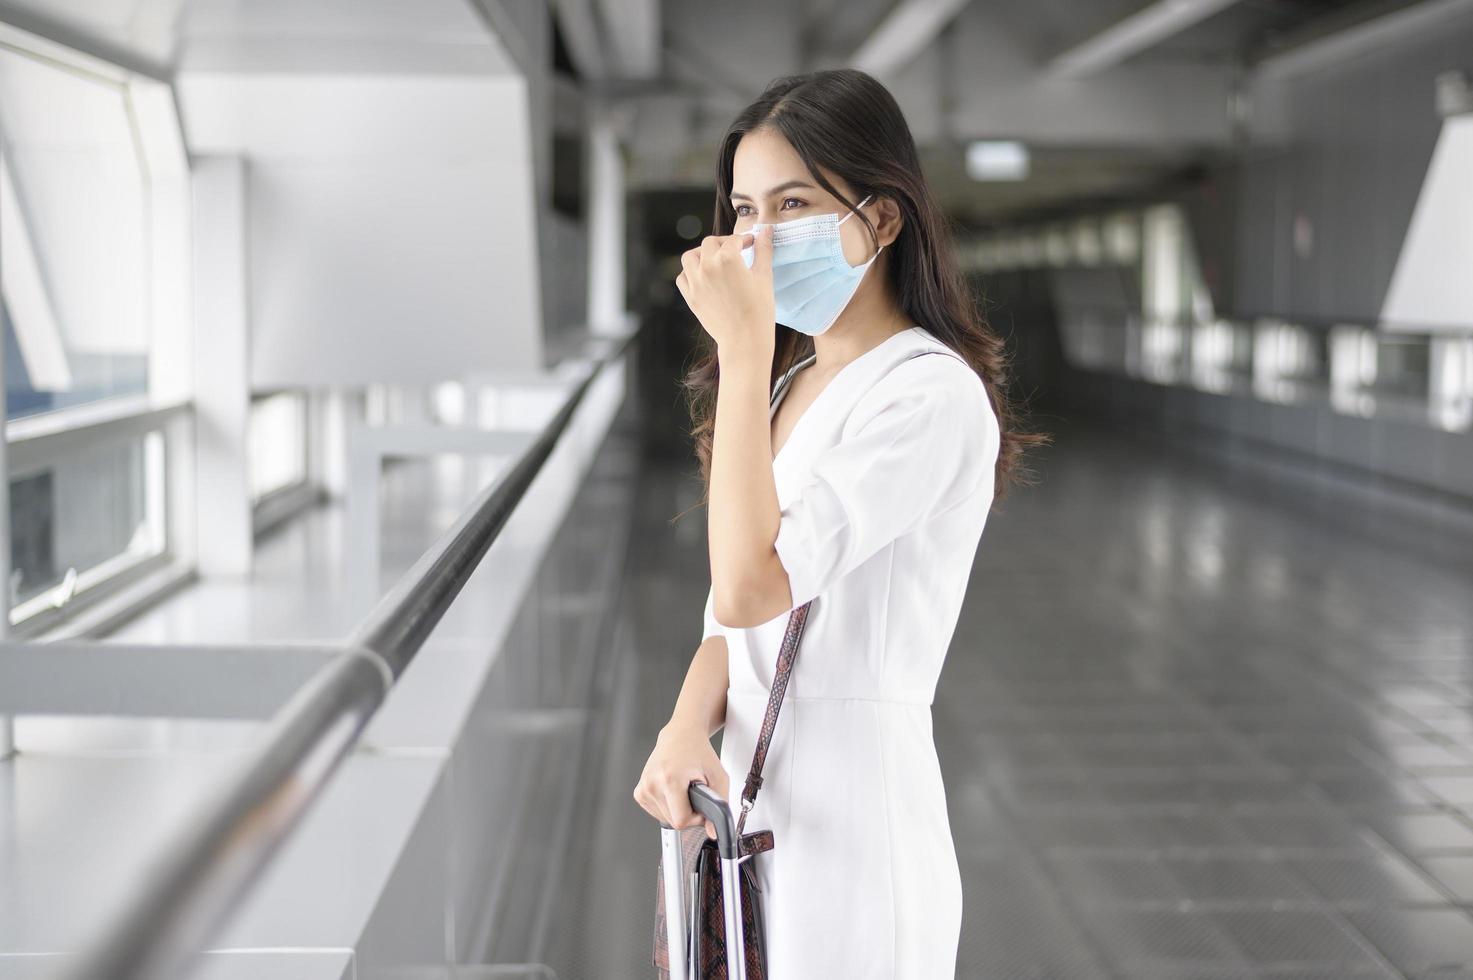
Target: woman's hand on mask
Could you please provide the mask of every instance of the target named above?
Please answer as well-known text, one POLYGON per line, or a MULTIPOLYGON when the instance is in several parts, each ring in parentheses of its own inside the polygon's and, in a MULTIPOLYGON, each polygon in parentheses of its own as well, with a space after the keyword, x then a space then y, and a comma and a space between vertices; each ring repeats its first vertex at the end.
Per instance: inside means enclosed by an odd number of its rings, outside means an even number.
POLYGON ((775 313, 771 261, 772 252, 771 227, 763 226, 758 232, 706 237, 699 246, 686 251, 681 258, 683 269, 676 279, 676 284, 691 310, 719 347, 754 345, 770 349, 774 341, 775 313), (740 252, 746 239, 753 239, 753 264, 749 269, 740 252))

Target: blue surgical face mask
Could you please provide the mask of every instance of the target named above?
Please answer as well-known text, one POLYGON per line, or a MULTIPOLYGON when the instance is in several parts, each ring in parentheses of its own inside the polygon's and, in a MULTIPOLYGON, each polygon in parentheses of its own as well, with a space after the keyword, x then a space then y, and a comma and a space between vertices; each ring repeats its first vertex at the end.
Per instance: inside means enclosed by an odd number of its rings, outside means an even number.
MULTIPOLYGON (((772 224, 772 260, 776 321, 802 333, 816 335, 824 332, 832 325, 855 293, 864 274, 882 249, 860 266, 850 266, 844 255, 839 227, 852 216, 853 211, 841 219, 834 212, 772 224)), ((755 259, 754 245, 741 251, 746 266, 751 267, 755 259)), ((746 231, 750 233, 763 226, 759 223, 746 231)), ((862 208, 870 199, 871 195, 859 203, 862 208)))

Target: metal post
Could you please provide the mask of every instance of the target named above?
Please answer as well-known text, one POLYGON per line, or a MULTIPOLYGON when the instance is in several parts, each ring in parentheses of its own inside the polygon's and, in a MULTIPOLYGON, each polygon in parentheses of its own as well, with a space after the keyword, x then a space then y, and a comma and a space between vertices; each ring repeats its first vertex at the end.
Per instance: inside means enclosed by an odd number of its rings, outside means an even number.
POLYGON ((661 824, 663 889, 666 918, 668 967, 670 980, 687 980, 689 956, 686 938, 689 920, 695 910, 687 905, 684 898, 685 884, 682 843, 679 830, 661 824))

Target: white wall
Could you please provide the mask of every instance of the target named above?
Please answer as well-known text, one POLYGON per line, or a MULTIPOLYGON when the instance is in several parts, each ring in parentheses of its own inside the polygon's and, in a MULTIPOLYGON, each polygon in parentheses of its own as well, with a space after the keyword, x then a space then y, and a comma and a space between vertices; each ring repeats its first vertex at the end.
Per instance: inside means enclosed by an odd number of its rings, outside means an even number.
POLYGON ((1466 331, 1473 322, 1473 285, 1467 272, 1473 267, 1473 132, 1473 114, 1447 118, 1443 126, 1401 249, 1380 316, 1390 329, 1466 331))
POLYGON ((256 68, 228 70, 197 66, 180 72, 179 101, 191 153, 240 155, 250 161, 248 243, 251 379, 254 387, 421 382, 461 376, 469 369, 541 367, 542 322, 527 86, 519 76, 465 70, 436 74, 410 69, 371 75, 355 71, 256 68))

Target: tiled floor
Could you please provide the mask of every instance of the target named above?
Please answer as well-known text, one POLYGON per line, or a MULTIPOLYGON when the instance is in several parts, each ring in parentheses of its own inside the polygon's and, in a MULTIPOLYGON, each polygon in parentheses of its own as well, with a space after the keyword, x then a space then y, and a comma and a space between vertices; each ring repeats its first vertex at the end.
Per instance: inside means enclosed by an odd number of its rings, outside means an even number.
MULTIPOLYGON (((1473 514, 1402 500, 1292 468, 1190 454, 1115 431, 1064 427, 1042 461, 1039 486, 1021 491, 990 519, 933 714, 964 880, 965 916, 958 976, 989 979, 1473 978, 1473 821, 1473 514)), ((617 642, 621 663, 608 711, 604 784, 581 843, 554 966, 563 979, 647 977, 658 832, 630 795, 696 646, 706 579, 703 509, 668 523, 696 499, 686 461, 651 462, 644 478, 617 642)))

